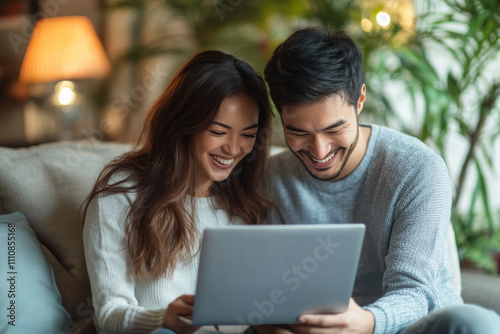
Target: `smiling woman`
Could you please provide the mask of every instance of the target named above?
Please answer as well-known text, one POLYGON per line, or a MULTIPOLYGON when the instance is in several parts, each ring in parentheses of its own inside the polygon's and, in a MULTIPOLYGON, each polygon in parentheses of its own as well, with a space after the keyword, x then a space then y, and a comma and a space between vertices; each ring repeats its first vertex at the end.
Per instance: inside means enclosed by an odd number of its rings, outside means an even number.
POLYGON ((199 166, 196 172, 196 195, 204 197, 210 194, 210 189, 214 181, 222 181, 228 178, 231 172, 234 168, 252 149, 255 142, 258 129, 259 107, 254 99, 245 94, 238 94, 229 97, 223 100, 219 108, 217 115, 209 128, 200 134, 195 135, 193 139, 195 150, 195 158, 199 166))
POLYGON ((267 165, 268 141, 272 114, 264 81, 250 64, 231 55, 216 51, 205 51, 194 56, 174 77, 164 93, 151 108, 135 149, 109 164, 102 172, 84 205, 84 245, 95 310, 95 324, 99 331, 110 333, 132 332, 147 333, 162 327, 181 333, 190 333, 198 329, 181 320, 180 316, 189 317, 192 313, 199 256, 198 251, 201 233, 206 227, 233 224, 259 224, 266 218, 271 202, 266 195, 264 174, 267 165))

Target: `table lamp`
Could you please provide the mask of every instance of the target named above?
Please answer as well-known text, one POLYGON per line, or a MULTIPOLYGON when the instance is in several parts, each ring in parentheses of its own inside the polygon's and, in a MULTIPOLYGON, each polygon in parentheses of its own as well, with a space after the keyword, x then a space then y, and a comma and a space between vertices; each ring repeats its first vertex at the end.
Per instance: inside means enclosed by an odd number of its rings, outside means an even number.
POLYGON ((67 80, 77 80, 104 77, 110 72, 110 64, 100 41, 89 19, 83 16, 66 16, 41 19, 35 24, 22 64, 20 74, 20 81, 28 84, 39 83, 60 82, 55 85, 55 91, 52 98, 53 104, 67 107, 62 109, 63 132, 62 139, 73 139, 72 129, 70 129, 75 118, 75 110, 74 105, 77 94, 74 83, 67 80))

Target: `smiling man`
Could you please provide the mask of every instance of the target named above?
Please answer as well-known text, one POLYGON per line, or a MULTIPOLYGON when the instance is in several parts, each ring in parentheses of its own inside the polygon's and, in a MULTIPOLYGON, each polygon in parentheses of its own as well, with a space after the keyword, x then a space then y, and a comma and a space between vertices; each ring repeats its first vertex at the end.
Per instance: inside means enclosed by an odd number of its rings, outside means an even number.
POLYGON ((272 223, 290 224, 317 223, 362 223, 366 225, 366 233, 352 297, 347 311, 339 314, 304 315, 299 318, 301 325, 254 327, 258 333, 381 333, 493 333, 500 328, 500 317, 494 312, 471 305, 463 305, 463 301, 452 285, 446 240, 450 220, 452 189, 446 165, 441 157, 417 139, 388 128, 373 124, 359 125, 358 118, 366 99, 365 76, 360 52, 352 40, 343 32, 332 33, 312 28, 296 31, 277 48, 265 68, 265 78, 269 85, 271 96, 280 115, 289 151, 272 158, 271 167, 271 184, 277 207, 271 219, 272 223))
POLYGON ((360 162, 366 150, 366 146, 370 133, 370 127, 358 127, 357 115, 362 108, 366 94, 364 84, 361 89, 362 93, 356 108, 346 103, 342 95, 336 94, 328 97, 323 100, 305 106, 297 105, 283 106, 282 118, 286 141, 290 149, 302 162, 308 172, 315 178, 319 180, 332 181, 341 179, 348 175, 360 162))

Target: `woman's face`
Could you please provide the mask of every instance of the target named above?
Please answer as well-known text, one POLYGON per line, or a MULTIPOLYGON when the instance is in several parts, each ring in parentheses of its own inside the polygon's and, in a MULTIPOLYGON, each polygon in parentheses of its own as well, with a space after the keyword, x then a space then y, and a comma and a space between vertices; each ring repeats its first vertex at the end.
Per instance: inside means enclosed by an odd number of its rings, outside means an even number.
POLYGON ((252 150, 255 140, 258 128, 259 108, 257 103, 254 99, 244 94, 240 93, 224 99, 214 120, 207 130, 193 137, 195 150, 195 154, 199 167, 196 173, 195 196, 203 197, 208 196, 210 188, 215 181, 222 181, 229 177, 230 173, 239 162, 252 150))

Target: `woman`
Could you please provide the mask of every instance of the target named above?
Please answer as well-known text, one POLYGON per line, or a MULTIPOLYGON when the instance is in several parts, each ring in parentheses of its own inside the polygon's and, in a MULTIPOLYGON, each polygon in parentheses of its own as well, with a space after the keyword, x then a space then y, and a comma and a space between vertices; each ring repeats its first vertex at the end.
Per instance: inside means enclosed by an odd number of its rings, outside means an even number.
POLYGON ((94 322, 99 331, 109 333, 148 333, 158 328, 167 328, 178 333, 193 333, 197 328, 185 324, 180 316, 191 316, 197 271, 200 234, 204 228, 234 223, 258 224, 264 221, 271 203, 265 194, 264 173, 267 164, 268 138, 272 115, 263 79, 250 64, 231 55, 216 51, 205 51, 194 56, 174 77, 163 94, 150 110, 139 140, 134 149, 108 165, 101 173, 92 191, 84 204, 84 245, 95 310, 94 322))

